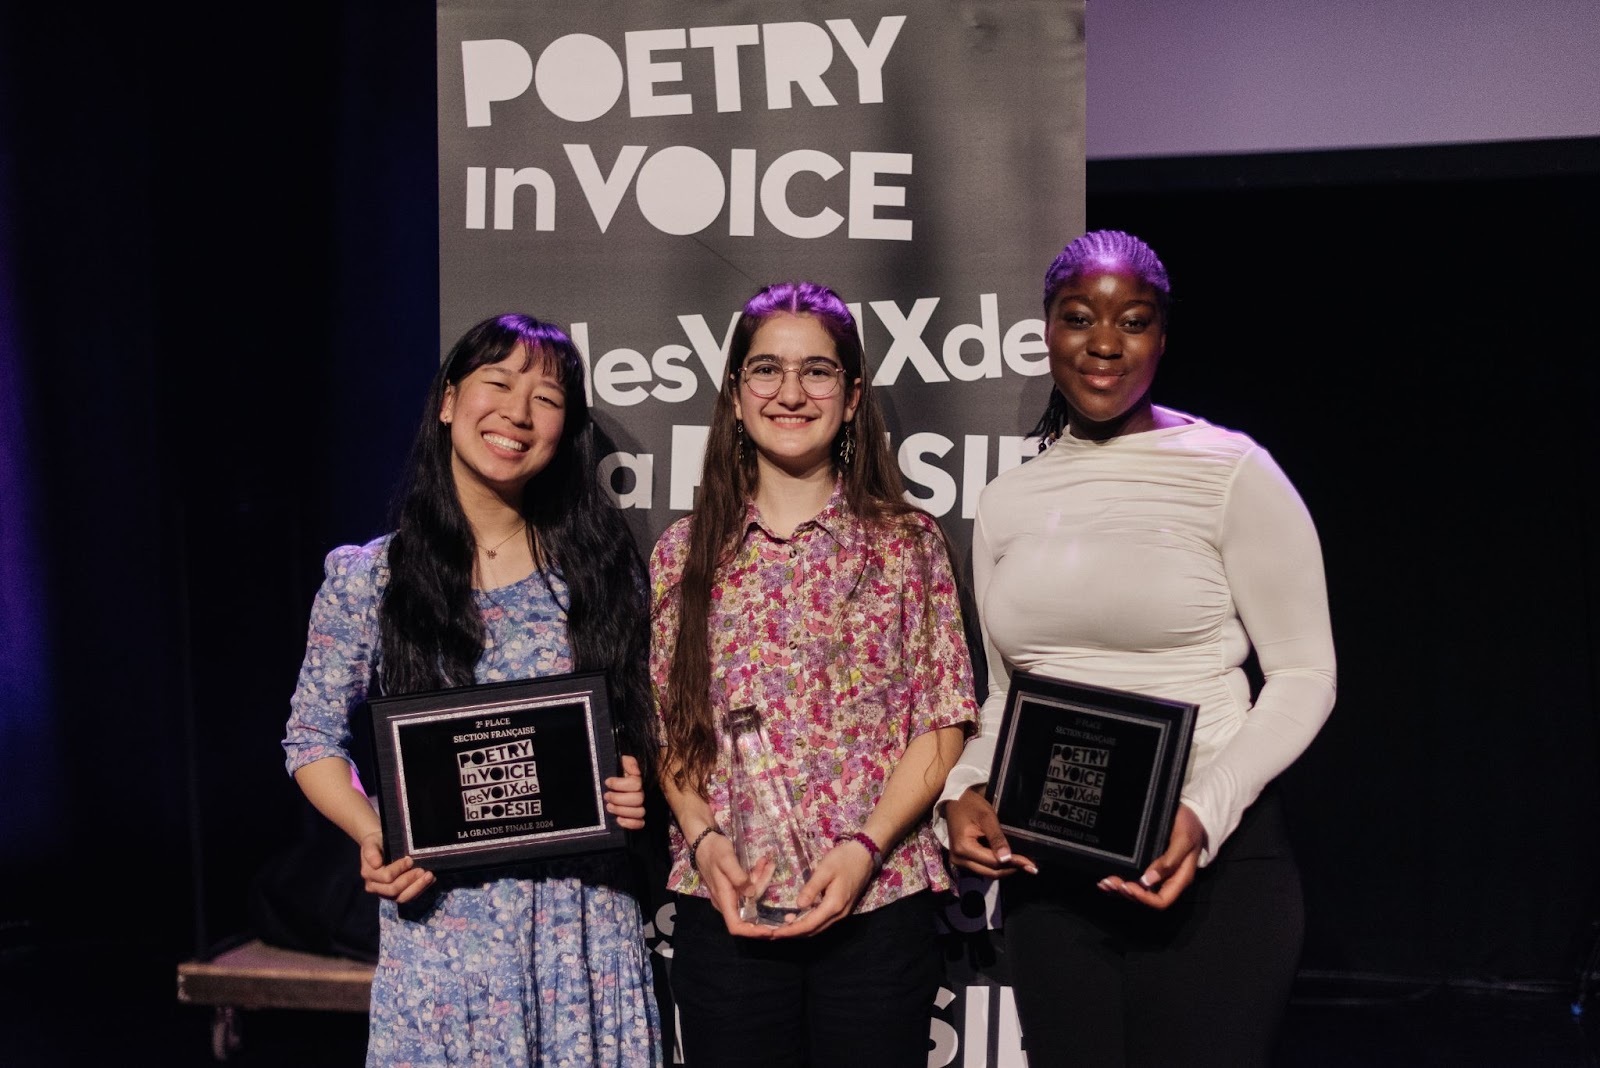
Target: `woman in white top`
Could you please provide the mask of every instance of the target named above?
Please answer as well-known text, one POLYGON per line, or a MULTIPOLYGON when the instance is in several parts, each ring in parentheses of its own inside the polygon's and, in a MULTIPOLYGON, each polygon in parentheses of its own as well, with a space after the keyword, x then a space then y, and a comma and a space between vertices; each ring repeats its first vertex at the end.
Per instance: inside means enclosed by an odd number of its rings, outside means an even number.
POLYGON ((1335 671, 1320 550, 1312 522, 1295 490, 1268 454, 1246 436, 1151 402, 1150 389, 1165 348, 1170 289, 1165 267, 1145 242, 1122 232, 1099 230, 1069 244, 1045 275, 1047 342, 1055 389, 1037 431, 1049 443, 1040 457, 997 478, 982 494, 974 534, 972 572, 991 674, 980 734, 970 741, 941 798, 953 860, 979 874, 1009 878, 1004 885, 1006 945, 1030 1064, 1266 1064, 1298 959, 1304 920, 1299 881, 1271 783, 1309 744, 1333 707, 1335 671), (1138 881, 1077 875, 1011 852, 983 792, 1012 670, 1022 670, 1199 704, 1187 778, 1167 848, 1138 881), (1254 697, 1242 665, 1253 647, 1265 680, 1254 697))

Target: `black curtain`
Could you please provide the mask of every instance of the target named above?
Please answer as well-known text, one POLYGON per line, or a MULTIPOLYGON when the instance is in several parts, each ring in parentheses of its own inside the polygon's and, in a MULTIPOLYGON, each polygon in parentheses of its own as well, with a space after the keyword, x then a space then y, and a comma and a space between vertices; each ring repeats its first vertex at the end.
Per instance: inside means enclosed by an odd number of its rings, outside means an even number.
POLYGON ((245 887, 261 863, 313 817, 283 770, 278 743, 303 645, 307 611, 327 548, 382 533, 388 497, 416 419, 415 405, 439 360, 432 4, 348 1, 309 8, 253 8, 222 19, 201 6, 7 5, 0 15, 1 217, 14 314, 3 326, 6 373, 22 392, 30 482, 6 481, 5 510, 26 509, 32 536, 19 566, 46 592, 30 610, 35 686, 5 689, 7 742, 26 728, 36 744, 0 755, 0 815, 8 852, 0 915, 19 928, 131 943, 173 959, 239 932, 245 924, 245 887), (97 893, 132 895, 124 910, 82 912, 80 902, 97 893))

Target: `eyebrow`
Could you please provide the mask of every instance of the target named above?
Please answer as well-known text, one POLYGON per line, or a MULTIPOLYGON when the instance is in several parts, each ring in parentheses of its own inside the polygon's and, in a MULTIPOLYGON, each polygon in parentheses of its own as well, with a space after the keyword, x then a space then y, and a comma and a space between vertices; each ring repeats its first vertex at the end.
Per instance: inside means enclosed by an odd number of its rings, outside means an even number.
MULTIPOLYGON (((1089 304, 1089 298, 1083 293, 1062 292, 1057 299, 1061 303, 1073 300, 1089 304)), ((1141 298, 1137 298, 1127 302, 1123 307, 1144 306, 1153 308, 1157 307, 1157 302, 1141 298)))
MULTIPOLYGON (((833 358, 818 354, 802 357, 799 362, 803 364, 816 362, 825 363, 831 366, 842 367, 842 363, 833 358)), ((764 353, 757 353, 748 355, 745 362, 764 361, 782 363, 781 359, 774 354, 764 353)))

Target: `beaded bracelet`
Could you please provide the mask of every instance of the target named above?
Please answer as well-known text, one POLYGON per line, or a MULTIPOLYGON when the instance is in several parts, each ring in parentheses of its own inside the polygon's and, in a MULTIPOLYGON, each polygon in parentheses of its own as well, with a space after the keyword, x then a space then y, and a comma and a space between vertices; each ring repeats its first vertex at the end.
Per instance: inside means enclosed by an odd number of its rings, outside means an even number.
POLYGON ((699 847, 707 836, 713 834, 723 834, 720 828, 713 824, 702 830, 694 839, 689 846, 689 858, 691 862, 691 867, 698 873, 699 871, 697 857, 699 847))
POLYGON ((872 867, 875 872, 883 865, 883 853, 875 841, 862 830, 837 836, 834 843, 839 844, 849 841, 855 841, 867 849, 872 863, 872 867))

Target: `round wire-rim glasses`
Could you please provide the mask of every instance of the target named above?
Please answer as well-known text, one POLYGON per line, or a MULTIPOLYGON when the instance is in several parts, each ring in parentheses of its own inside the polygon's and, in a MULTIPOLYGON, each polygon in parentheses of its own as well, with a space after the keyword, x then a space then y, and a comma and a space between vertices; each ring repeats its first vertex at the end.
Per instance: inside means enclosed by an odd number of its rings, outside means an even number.
POLYGON ((778 360, 758 359, 746 362, 739 372, 744 383, 753 395, 764 399, 774 397, 780 390, 785 377, 791 373, 795 374, 802 389, 807 396, 815 400, 826 399, 839 391, 845 372, 844 368, 831 360, 822 357, 806 360, 798 367, 785 367, 778 360))

